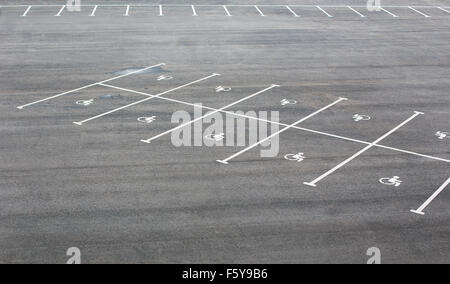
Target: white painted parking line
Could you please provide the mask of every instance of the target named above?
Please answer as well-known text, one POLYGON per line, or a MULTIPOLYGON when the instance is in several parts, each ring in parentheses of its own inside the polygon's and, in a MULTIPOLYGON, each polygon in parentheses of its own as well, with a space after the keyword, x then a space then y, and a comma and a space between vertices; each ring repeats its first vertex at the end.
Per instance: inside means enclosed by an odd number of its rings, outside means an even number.
MULTIPOLYGON (((370 142, 361 140, 325 132, 302 127, 298 126, 293 126, 292 128, 306 132, 329 137, 346 141, 351 142, 367 145, 373 144, 370 142)), ((406 154, 437 161, 441 162, 450 163, 450 160, 442 158, 410 151, 388 146, 383 145, 379 144, 375 144, 374 146, 380 148, 392 151, 406 154)), ((276 124, 283 127, 291 126, 289 124, 273 121, 268 120, 236 113, 227 111, 220 111, 223 113, 232 116, 256 120, 267 123, 272 124, 276 124)), ((200 107, 199 105, 175 99, 160 96, 156 98, 163 100, 193 107, 200 107)), ((119 90, 143 95, 151 97, 156 97, 150 94, 134 90, 103 84, 103 86, 110 87, 119 90)), ((206 110, 212 111, 216 111, 218 109, 202 105, 201 107, 206 110)))
POLYGON ((442 158, 424 154, 419 153, 411 151, 401 149, 393 147, 386 146, 384 145, 377 144, 374 146, 381 148, 394 151, 412 155, 420 157, 434 160, 443 162, 450 163, 450 160, 442 158))
POLYGON ((205 115, 197 118, 193 120, 178 126, 160 134, 148 139, 141 140, 141 142, 148 143, 150 143, 155 140, 160 138, 161 137, 171 133, 177 130, 187 126, 205 118, 215 114, 223 111, 233 106, 250 99, 261 94, 279 86, 280 85, 274 85, 274 84, 269 87, 262 90, 230 104, 226 106, 208 113, 205 115))
POLYGON ((65 4, 64 6, 62 6, 58 13, 54 16, 58 16, 57 17, 61 16, 62 12, 65 10, 66 6, 65 4))
POLYGON ((95 16, 95 14, 98 8, 98 5, 95 5, 90 15, 90 16, 94 17, 92 16, 95 16))
POLYGON ((161 5, 159 5, 159 16, 164 16, 163 10, 163 6, 161 5))
POLYGON ((383 140, 392 134, 405 125, 418 116, 423 114, 424 113, 420 112, 415 111, 414 115, 413 115, 409 118, 396 127, 379 138, 370 144, 366 147, 355 154, 338 165, 311 182, 305 182, 304 184, 309 186, 316 187, 318 182, 319 182, 330 175, 344 166, 370 149, 383 140))
POLYGON ((416 12, 421 15, 422 15, 427 18, 430 18, 430 16, 414 8, 410 6, 408 8, 416 12))
POLYGON ((448 180, 435 192, 432 195, 424 204, 417 209, 415 210, 411 210, 411 212, 421 215, 425 215, 425 213, 423 212, 429 205, 450 183, 450 178, 448 178, 448 180))
POLYGON ((225 5, 223 5, 223 7, 225 11, 227 16, 231 17, 232 16, 227 6, 225 5))
POLYGON ((33 6, 30 5, 22 15, 22 17, 26 17, 33 6))
POLYGON ((367 17, 352 7, 351 6, 347 6, 348 8, 360 16, 360 17, 364 18, 367 17))
POLYGON ((130 14, 130 5, 127 5, 125 14, 123 15, 125 16, 129 16, 130 14))
MULTIPOLYGON (((87 122, 97 119, 102 117, 116 112, 142 103, 155 98, 162 96, 166 94, 183 88, 203 81, 209 79, 213 77, 220 76, 220 74, 214 73, 214 74, 186 84, 177 87, 164 92, 160 93, 156 95, 151 95, 151 98, 150 96, 145 99, 141 100, 135 102, 115 109, 95 116, 85 120, 77 122, 74 122, 74 124, 80 125, 80 126, 87 122)), ((102 83, 97 84, 100 85, 107 87, 116 88, 118 88, 113 86, 102 83)))
POLYGON ((191 5, 192 10, 193 14, 193 16, 198 16, 197 12, 194 5, 191 5))
MULTIPOLYGON (((318 6, 316 5, 299 5, 284 3, 286 4, 257 4, 257 6, 262 7, 284 7, 288 4, 290 7, 313 8, 318 6)), ((349 3, 345 5, 320 5, 321 7, 328 8, 341 8, 346 7, 349 5, 356 8, 367 8, 367 5, 353 5, 349 3)), ((162 4, 133 4, 132 7, 149 7, 162 6, 162 4)), ((226 4, 226 6, 233 7, 254 7, 254 4, 226 4)), ((54 4, 32 4, 32 6, 41 7, 59 7, 62 5, 54 4)), ((164 6, 175 7, 188 7, 193 4, 183 3, 185 4, 164 4, 164 6)), ((224 5, 222 4, 194 4, 195 6, 208 7, 219 7, 224 5)), ((109 4, 103 3, 96 6, 103 7, 114 7, 123 6, 123 4, 109 4)), ((384 8, 407 8, 411 6, 405 5, 404 6, 398 5, 385 5, 384 8)), ((26 7, 30 5, 22 4, 24 5, 1 5, 1 7, 7 8, 22 7, 26 7)), ((439 8, 438 6, 426 5, 414 5, 414 7, 419 8, 439 8)), ((82 4, 81 7, 90 7, 94 6, 94 4, 82 4)), ((450 7, 446 6, 440 6, 440 8, 450 9, 450 7)))
POLYGON ((315 6, 329 17, 332 18, 333 16, 326 11, 321 7, 319 6, 315 6))
POLYGON ((450 11, 445 9, 441 7, 436 7, 439 9, 445 12, 450 14, 450 11))
POLYGON ((255 9, 258 11, 261 16, 265 17, 265 15, 257 5, 254 5, 255 9))
POLYGON ((290 6, 286 6, 287 9, 296 17, 300 17, 290 6))
POLYGON ((27 104, 17 107, 18 109, 22 109, 36 104, 54 99, 62 96, 82 90, 88 88, 104 83, 128 76, 145 71, 152 68, 166 65, 165 63, 161 63, 156 65, 151 66, 125 74, 109 79, 99 82, 91 84, 69 91, 53 96, 43 99, 27 104))
POLYGON ((381 6, 381 10, 389 14, 395 18, 398 18, 398 16, 389 11, 382 7, 381 6))
POLYGON ((217 160, 217 162, 224 164, 228 164, 230 160, 231 160, 250 150, 263 143, 273 138, 301 123, 322 112, 343 101, 348 100, 345 98, 339 98, 338 100, 327 106, 318 110, 311 114, 301 119, 290 125, 275 133, 264 139, 263 139, 256 143, 233 155, 223 160, 217 160))

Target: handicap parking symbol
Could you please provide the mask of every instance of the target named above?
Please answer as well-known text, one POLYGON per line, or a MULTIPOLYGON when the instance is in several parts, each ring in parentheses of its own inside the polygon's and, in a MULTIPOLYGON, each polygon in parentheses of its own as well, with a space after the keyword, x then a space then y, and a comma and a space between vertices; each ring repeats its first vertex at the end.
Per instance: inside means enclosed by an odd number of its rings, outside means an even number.
POLYGON ((395 176, 391 178, 386 177, 379 180, 381 184, 387 185, 390 186, 399 187, 402 183, 402 181, 398 178, 400 178, 399 176, 395 176))
POLYGON ((218 134, 210 134, 205 136, 206 139, 209 140, 213 140, 218 142, 223 140, 225 138, 225 134, 224 133, 220 133, 218 134))
POLYGON ((159 76, 157 80, 160 81, 167 80, 171 80, 174 78, 171 76, 166 75, 162 75, 160 76, 159 76))
POLYGON ((284 106, 292 104, 291 105, 297 104, 297 101, 293 100, 284 99, 280 101, 281 105, 284 106))
POLYGON ((367 115, 365 115, 355 114, 353 117, 353 118, 355 122, 366 121, 371 120, 371 117, 367 115))
POLYGON ((434 134, 439 138, 437 139, 443 140, 447 138, 449 138, 450 134, 449 132, 445 132, 439 131, 434 134))
POLYGON ((140 122, 149 124, 155 121, 156 120, 156 116, 153 116, 149 117, 139 117, 137 120, 140 122))
POLYGON ((305 154, 303 153, 299 153, 295 154, 287 154, 285 157, 286 160, 292 161, 301 162, 305 159, 306 159, 305 154))
POLYGON ((88 106, 94 103, 94 99, 89 99, 91 100, 80 100, 76 102, 77 105, 88 106))
POLYGON ((230 87, 227 87, 219 86, 215 89, 216 93, 223 92, 228 92, 232 90, 230 87))

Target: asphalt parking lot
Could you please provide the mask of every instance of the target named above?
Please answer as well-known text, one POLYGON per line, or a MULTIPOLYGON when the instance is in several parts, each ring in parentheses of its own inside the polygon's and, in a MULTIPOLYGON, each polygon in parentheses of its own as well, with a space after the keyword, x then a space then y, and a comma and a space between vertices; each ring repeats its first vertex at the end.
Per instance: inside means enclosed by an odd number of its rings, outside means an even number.
POLYGON ((81 249, 83 263, 367 263, 367 249, 375 246, 381 250, 383 263, 450 263, 450 189, 443 186, 450 175, 450 98, 448 94, 450 79, 450 7, 443 1, 416 1, 408 6, 402 1, 386 1, 384 11, 368 12, 364 1, 296 1, 267 6, 266 1, 254 1, 255 5, 241 6, 239 1, 201 1, 180 5, 175 1, 149 5, 148 1, 112 4, 100 1, 83 1, 81 12, 68 12, 63 0, 41 6, 36 0, 30 8, 28 1, 0 1, 0 134, 0 263, 65 263, 67 248, 77 247, 81 249), (279 111, 279 122, 269 121, 279 127, 280 152, 276 158, 260 158, 260 147, 174 147, 169 134, 159 137, 178 125, 171 123, 172 113, 183 110, 191 114, 200 102, 206 110, 224 114, 237 111, 279 111), (137 119, 152 117, 153 121, 143 122, 137 119), (151 145, 140 141, 153 138, 151 145))

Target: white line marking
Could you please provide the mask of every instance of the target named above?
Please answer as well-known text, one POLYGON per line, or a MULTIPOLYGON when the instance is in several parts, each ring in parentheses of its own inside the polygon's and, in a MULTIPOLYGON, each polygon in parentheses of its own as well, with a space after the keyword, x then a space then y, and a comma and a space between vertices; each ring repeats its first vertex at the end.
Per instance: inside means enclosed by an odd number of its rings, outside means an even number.
POLYGON ((279 85, 271 85, 271 86, 260 91, 230 104, 226 106, 208 113, 205 115, 201 117, 199 117, 189 122, 185 123, 165 132, 148 139, 142 140, 140 141, 146 143, 150 143, 155 140, 159 138, 189 125, 212 115, 223 111, 231 107, 261 94, 276 87, 279 87, 279 85))
POLYGON ((361 17, 365 18, 366 16, 361 13, 352 7, 351 6, 347 6, 349 9, 356 13, 361 17))
POLYGON ((127 5, 125 14, 123 15, 125 16, 129 16, 130 9, 130 5, 127 5))
POLYGON ((382 7, 381 6, 381 10, 387 13, 396 18, 398 18, 398 16, 389 11, 382 7))
POLYGON ((66 6, 65 4, 64 6, 62 6, 58 13, 54 16, 59 17, 60 17, 63 11, 65 10, 66 6))
POLYGON ((296 17, 300 17, 290 6, 286 6, 287 9, 296 17))
POLYGON ((350 162, 376 145, 376 144, 380 142, 389 136, 402 127, 415 118, 420 115, 424 113, 420 112, 417 112, 416 110, 415 114, 390 131, 385 134, 370 144, 366 147, 355 154, 338 165, 311 182, 305 182, 304 184, 309 186, 316 187, 318 182, 319 182, 350 162))
POLYGON ((427 18, 430 18, 430 16, 414 8, 410 6, 408 8, 420 14, 421 15, 422 15, 427 18))
POLYGON ((257 5, 254 5, 255 9, 259 12, 261 16, 265 17, 265 15, 257 5))
MULTIPOLYGON (((369 145, 372 143, 370 142, 356 139, 315 130, 298 126, 291 127, 292 128, 310 133, 321 135, 333 138, 342 140, 362 144, 369 145)), ((397 148, 377 144, 374 146, 377 147, 393 151, 425 158, 442 162, 450 163, 450 160, 423 154, 418 153, 397 148)), ((274 124, 285 127, 290 126, 288 124, 267 120, 235 113, 227 111, 222 111, 222 113, 227 114, 233 116, 256 120, 267 123, 274 124)), ((164 97, 160 95, 157 99, 173 102, 193 107, 199 107, 199 105, 174 99, 164 97)), ((128 92, 133 93, 139 94, 151 97, 154 97, 154 95, 133 90, 102 84, 105 86, 128 92)), ((212 111, 216 111, 217 109, 206 106, 202 106, 203 109, 212 111)))
POLYGON ((30 5, 23 14, 22 17, 26 17, 29 12, 33 6, 30 5))
POLYGON ((441 7, 436 7, 439 9, 445 12, 450 14, 450 11, 447 10, 441 7))
POLYGON ((163 6, 161 5, 159 5, 159 16, 164 16, 163 10, 163 6))
MULTIPOLYGON (((74 122, 74 124, 81 125, 85 123, 104 116, 130 107, 147 101, 161 96, 168 93, 175 91, 194 84, 208 79, 216 76, 220 76, 220 74, 216 74, 216 73, 211 75, 195 81, 185 84, 175 88, 169 90, 150 97, 150 95, 148 98, 141 100, 135 102, 115 109, 98 115, 82 121, 78 122, 74 122)), ((100 85, 113 88, 120 89, 122 88, 116 87, 102 83, 98 84, 100 85)))
MULTIPOLYGON (((285 4, 258 4, 258 6, 269 7, 282 7, 287 5, 285 4)), ((62 5, 52 4, 33 4, 33 6, 40 7, 57 7, 62 5)), ((195 4, 196 6, 209 7, 217 7, 224 6, 221 4, 195 4)), ((152 7, 159 6, 159 4, 133 4, 133 6, 140 7, 152 7)), ((251 7, 255 4, 244 4, 246 5, 238 4, 227 4, 227 6, 238 7, 251 7)), ((179 7, 187 7, 191 4, 164 4, 164 6, 179 7)), ((122 7, 124 4, 99 4, 99 6, 110 7, 122 7)), ((319 6, 330 8, 343 8, 347 5, 321 5, 319 6)), ((289 4, 289 6, 296 7, 303 7, 307 8, 316 7, 316 5, 301 5, 289 4)), ((414 7, 421 8, 437 8, 437 6, 425 5, 414 5, 414 7)), ((383 7, 390 8, 406 8, 409 6, 387 5, 383 7)), ((10 7, 26 7, 29 5, 3 5, 1 6, 6 8, 10 7)), ((362 8, 366 8, 368 5, 350 5, 353 7, 362 8)), ((94 6, 91 4, 80 5, 83 7, 94 6)), ((445 6, 442 8, 450 8, 445 6)))
POLYGON ((98 8, 98 5, 95 5, 90 15, 91 16, 95 16, 95 14, 98 8))
POLYGON ((232 16, 226 5, 223 5, 223 7, 227 15, 227 16, 231 17, 232 16))
POLYGON ((331 18, 334 16, 331 15, 321 7, 319 6, 315 6, 329 17, 331 18))
POLYGON ((279 131, 264 139, 263 139, 256 143, 233 155, 223 160, 218 160, 216 161, 224 164, 228 164, 229 161, 252 149, 261 144, 277 136, 295 126, 301 123, 331 107, 339 103, 339 102, 347 100, 346 98, 339 98, 338 100, 327 106, 318 110, 311 114, 286 127, 279 131))
POLYGON ((63 96, 68 94, 92 87, 96 85, 112 81, 117 79, 135 74, 155 67, 167 65, 165 63, 161 63, 156 65, 155 65, 138 70, 125 74, 109 79, 99 82, 87 85, 83 87, 79 88, 69 91, 53 96, 43 99, 27 104, 17 107, 18 109, 22 109, 29 106, 43 102, 63 96))
POLYGON ((409 210, 412 212, 421 215, 425 215, 425 213, 423 212, 434 199, 450 184, 450 178, 448 178, 448 180, 435 192, 433 194, 425 203, 416 210, 409 210))
POLYGON ((193 16, 198 16, 198 14, 197 13, 194 5, 191 5, 192 10, 193 12, 193 16))
POLYGON ((401 152, 407 154, 413 155, 424 158, 432 159, 438 161, 449 163, 450 163, 450 160, 429 155, 419 153, 411 151, 401 149, 393 147, 391 147, 379 144, 377 144, 374 146, 381 148, 398 152, 401 152))

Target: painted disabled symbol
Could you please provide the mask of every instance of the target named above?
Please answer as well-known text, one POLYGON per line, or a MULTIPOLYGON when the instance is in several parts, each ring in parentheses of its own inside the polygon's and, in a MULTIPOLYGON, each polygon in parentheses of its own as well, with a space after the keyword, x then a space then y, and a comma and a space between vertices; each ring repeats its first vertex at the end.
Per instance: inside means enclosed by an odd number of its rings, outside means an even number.
POLYGON ((141 117, 137 119, 140 122, 149 124, 155 121, 156 120, 156 116, 153 116, 149 117, 141 117))
POLYGON ((371 117, 367 115, 365 115, 355 114, 353 117, 353 118, 355 122, 366 121, 371 120, 371 117))
POLYGON ((446 137, 447 139, 450 134, 449 132, 445 132, 439 131, 434 134, 439 138, 437 139, 444 140, 446 137))
POLYGON ((297 104, 297 101, 293 100, 284 99, 280 101, 281 105, 284 106, 291 104, 292 105, 297 104))
POLYGON ((221 133, 217 134, 209 134, 204 137, 208 140, 213 140, 218 142, 223 140, 225 138, 225 134, 224 133, 221 133))
POLYGON ((80 100, 76 102, 77 105, 88 106, 92 104, 93 104, 94 100, 95 99, 91 99, 89 100, 80 100))
POLYGON ((174 78, 171 76, 166 75, 162 75, 160 76, 159 76, 157 80, 160 81, 167 80, 171 80, 174 78))
POLYGON ((223 92, 228 92, 232 90, 230 87, 227 87, 219 86, 215 89, 216 93, 223 92))
POLYGON ((379 182, 385 185, 399 187, 403 181, 399 180, 399 176, 395 176, 391 178, 382 178, 378 181, 381 181, 379 182))
POLYGON ((301 162, 305 159, 307 158, 305 157, 304 153, 298 153, 296 154, 287 154, 285 157, 286 160, 292 161, 301 162))

